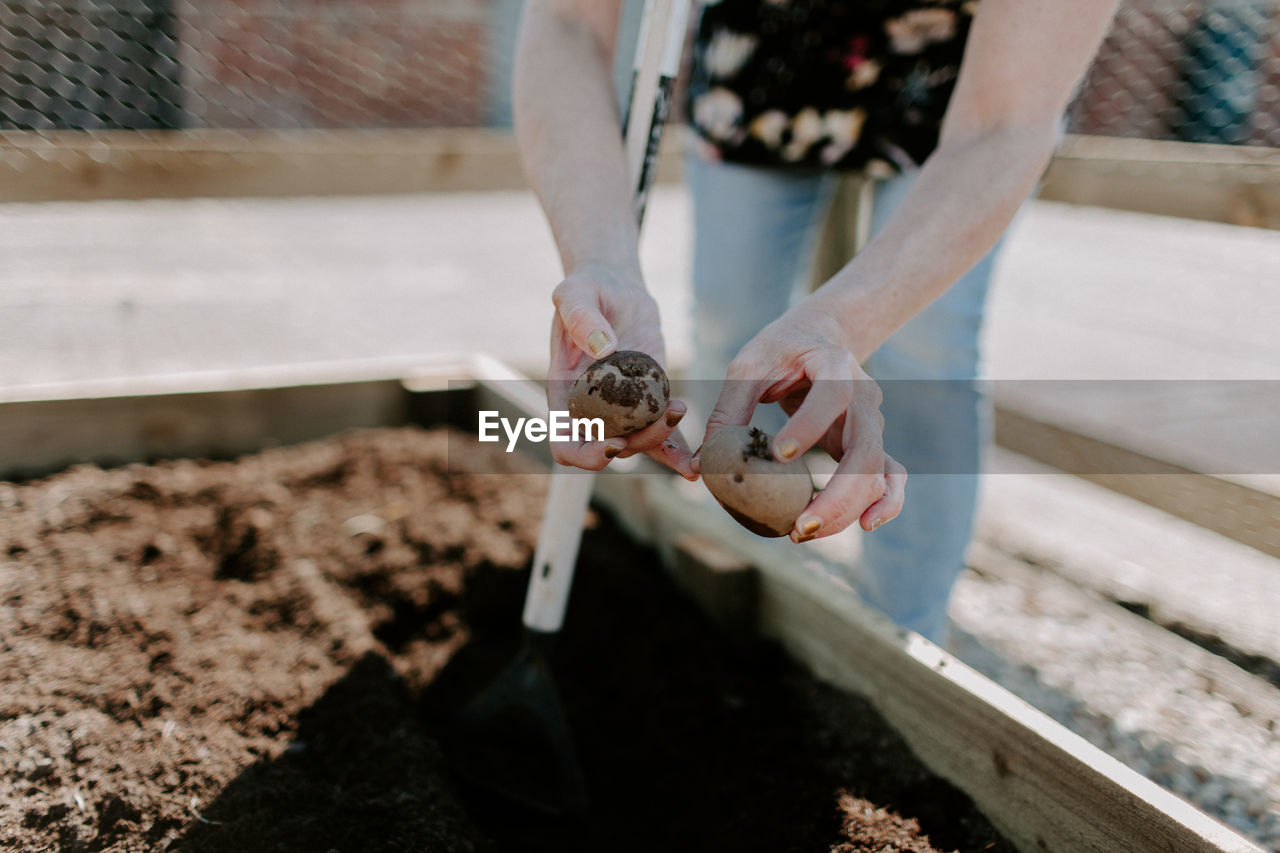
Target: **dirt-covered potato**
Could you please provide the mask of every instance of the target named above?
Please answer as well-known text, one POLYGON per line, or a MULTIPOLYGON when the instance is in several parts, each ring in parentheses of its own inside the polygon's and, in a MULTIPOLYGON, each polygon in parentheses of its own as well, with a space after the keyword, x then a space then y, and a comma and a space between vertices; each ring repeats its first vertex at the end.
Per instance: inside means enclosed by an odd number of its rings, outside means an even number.
POLYGON ((625 436, 640 431, 655 422, 666 410, 670 392, 668 378, 660 365, 651 357, 641 352, 625 349, 592 363, 571 385, 568 397, 568 408, 572 418, 600 418, 604 421, 604 437, 625 436))
POLYGON ((738 426, 724 428, 714 434, 701 448, 700 455, 702 478, 712 494, 733 518, 749 530, 764 537, 780 537, 788 534, 814 494, 812 478, 805 464, 800 459, 784 464, 774 459, 769 435, 756 428, 738 426))

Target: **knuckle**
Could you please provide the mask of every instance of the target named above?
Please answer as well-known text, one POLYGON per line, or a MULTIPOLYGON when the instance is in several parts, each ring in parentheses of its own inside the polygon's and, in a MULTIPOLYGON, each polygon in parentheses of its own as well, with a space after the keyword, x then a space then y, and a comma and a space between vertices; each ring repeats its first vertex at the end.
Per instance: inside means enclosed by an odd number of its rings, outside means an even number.
POLYGON ((636 295, 634 309, 640 318, 648 320, 658 319, 660 313, 657 301, 649 294, 645 292, 636 295))
POLYGON ((868 405, 875 407, 878 411, 884 400, 883 391, 879 384, 869 379, 866 383, 866 400, 868 405))
POLYGON ((829 534, 846 526, 846 520, 848 516, 847 502, 834 496, 830 496, 815 505, 810 509, 823 520, 821 534, 829 534))
POLYGON ((823 360, 835 374, 844 377, 852 377, 856 365, 856 361, 851 351, 842 347, 832 345, 823 348, 821 352, 823 360))
POLYGON ((578 284, 566 279, 560 282, 552 291, 552 298, 554 303, 558 306, 563 302, 572 299, 576 294, 578 290, 578 284))
POLYGON ((711 412, 706 421, 706 429, 708 436, 713 431, 728 426, 730 421, 727 413, 720 409, 716 409, 711 412))
POLYGON ((878 409, 883 403, 883 391, 881 387, 875 380, 865 377, 854 380, 854 398, 857 404, 865 408, 873 408, 878 409))
POLYGON ((887 482, 883 474, 878 474, 868 477, 865 487, 865 496, 868 500, 868 504, 873 503, 883 497, 887 491, 887 482))
POLYGON ((570 304, 561 306, 561 317, 566 326, 572 329, 582 324, 590 319, 590 310, 585 305, 575 302, 570 304))
POLYGON ((733 381, 740 381, 748 378, 751 371, 748 361, 744 358, 740 356, 734 358, 729 364, 726 370, 726 379, 733 381))

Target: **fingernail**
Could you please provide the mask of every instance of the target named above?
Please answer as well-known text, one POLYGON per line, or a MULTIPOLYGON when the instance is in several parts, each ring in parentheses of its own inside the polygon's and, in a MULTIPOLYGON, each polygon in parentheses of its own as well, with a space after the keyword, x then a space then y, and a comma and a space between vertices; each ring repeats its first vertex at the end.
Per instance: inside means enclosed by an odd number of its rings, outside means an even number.
POLYGON ((869 530, 873 531, 883 524, 885 523, 886 519, 880 518, 874 521, 871 526, 869 530))
POLYGON ((596 330, 590 333, 587 341, 588 347, 594 356, 597 358, 601 357, 608 347, 610 342, 608 337, 603 330, 596 330))
POLYGON ((675 411, 669 410, 666 414, 666 423, 668 427, 676 427, 686 413, 685 411, 675 411))
POLYGON ((811 538, 819 531, 822 525, 822 519, 811 515, 803 515, 797 520, 796 525, 797 530, 805 537, 811 538))
POLYGON ((615 457, 626 448, 625 441, 613 439, 606 442, 604 453, 605 457, 611 459, 615 457))
POLYGON ((799 444, 793 439, 788 438, 781 442, 778 447, 778 455, 784 459, 789 459, 795 456, 799 450, 799 444))

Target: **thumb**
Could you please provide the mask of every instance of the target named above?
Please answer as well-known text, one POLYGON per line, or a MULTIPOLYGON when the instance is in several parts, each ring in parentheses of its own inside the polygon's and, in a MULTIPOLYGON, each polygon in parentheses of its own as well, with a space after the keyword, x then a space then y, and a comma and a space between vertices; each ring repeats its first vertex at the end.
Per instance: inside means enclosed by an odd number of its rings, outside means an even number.
POLYGON ((597 360, 616 351, 617 338, 611 325, 599 309, 595 289, 565 280, 553 291, 553 299, 559 320, 576 346, 597 360))

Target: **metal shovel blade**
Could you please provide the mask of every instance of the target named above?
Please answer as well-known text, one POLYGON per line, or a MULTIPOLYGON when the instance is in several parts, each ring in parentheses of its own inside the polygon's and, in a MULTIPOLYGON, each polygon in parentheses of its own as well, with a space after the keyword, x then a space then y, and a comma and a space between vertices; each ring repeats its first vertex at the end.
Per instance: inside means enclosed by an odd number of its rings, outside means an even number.
POLYGON ((549 636, 528 630, 522 650, 489 685, 460 711, 451 751, 457 772, 467 781, 514 804, 551 817, 575 817, 585 814, 587 807, 586 786, 563 709, 544 652, 549 636))

